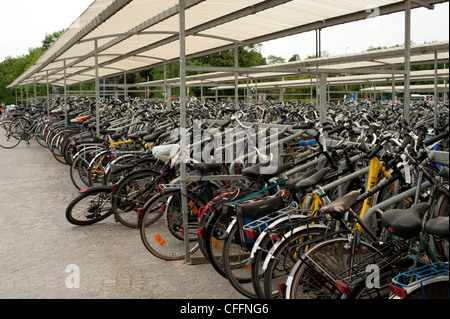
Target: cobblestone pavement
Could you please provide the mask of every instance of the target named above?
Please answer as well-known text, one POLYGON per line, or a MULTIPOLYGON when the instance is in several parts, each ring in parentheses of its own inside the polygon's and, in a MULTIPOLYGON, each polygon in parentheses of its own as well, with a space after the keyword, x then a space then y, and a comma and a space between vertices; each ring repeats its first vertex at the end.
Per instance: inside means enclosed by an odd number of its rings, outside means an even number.
POLYGON ((163 261, 150 254, 143 245, 138 231, 114 222, 112 216, 94 226, 82 227, 72 225, 65 219, 65 210, 70 201, 78 194, 70 179, 69 167, 56 161, 48 150, 38 145, 33 139, 29 148, 23 142, 13 149, 0 149, 0 299, 239 299, 243 297, 233 289, 226 279, 217 274, 211 265, 187 265, 184 261, 170 262, 163 261), (78 268, 80 276, 79 288, 70 288, 74 282, 70 279, 78 268))

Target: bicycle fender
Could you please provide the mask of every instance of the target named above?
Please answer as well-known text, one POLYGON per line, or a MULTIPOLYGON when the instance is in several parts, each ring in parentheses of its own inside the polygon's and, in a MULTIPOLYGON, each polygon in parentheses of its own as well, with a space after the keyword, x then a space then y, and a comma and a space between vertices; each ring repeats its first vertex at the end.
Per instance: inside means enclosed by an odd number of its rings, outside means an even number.
POLYGON ((262 269, 262 273, 264 273, 267 269, 270 260, 274 258, 273 255, 277 248, 286 240, 291 236, 296 233, 306 229, 324 229, 329 228, 325 225, 315 224, 311 225, 306 225, 299 227, 296 228, 283 236, 281 241, 277 241, 274 245, 270 250, 265 259, 262 269))
POLYGON ((87 194, 99 192, 105 192, 109 193, 112 191, 112 187, 110 186, 93 186, 79 191, 80 194, 84 194, 87 193, 87 194))
POLYGON ((300 215, 293 215, 289 216, 286 216, 278 219, 272 223, 265 229, 262 232, 258 237, 255 242, 252 249, 247 265, 253 264, 255 255, 259 249, 259 245, 264 239, 267 235, 270 230, 279 224, 287 220, 289 220, 299 218, 305 218, 304 216, 300 215))

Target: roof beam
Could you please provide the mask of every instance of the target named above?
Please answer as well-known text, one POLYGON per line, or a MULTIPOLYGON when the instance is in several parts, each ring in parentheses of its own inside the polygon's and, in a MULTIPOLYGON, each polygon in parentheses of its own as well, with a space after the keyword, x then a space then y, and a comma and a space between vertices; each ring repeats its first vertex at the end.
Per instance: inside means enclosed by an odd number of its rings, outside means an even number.
MULTIPOLYGON (((186 37, 196 35, 200 32, 216 27, 220 25, 234 21, 249 15, 258 13, 277 6, 293 1, 294 0, 273 0, 269 1, 264 1, 255 5, 250 6, 219 18, 202 24, 186 31, 186 37)), ((179 35, 177 34, 152 44, 133 51, 127 54, 107 62, 105 62, 99 65, 101 67, 104 65, 118 62, 128 57, 136 55, 178 40, 179 40, 179 35)), ((205 0, 190 0, 191 6, 196 4, 205 0)), ((233 40, 232 48, 235 48, 238 41, 233 40)), ((99 48, 101 52, 107 44, 99 48)), ((178 7, 174 10, 178 13, 178 7)), ((173 8, 171 8, 172 12, 174 13, 173 8)), ((188 4, 185 8, 189 8, 188 4)), ((243 46, 246 44, 240 44, 243 46)))
POLYGON ((76 44, 88 34, 94 30, 100 25, 106 21, 120 10, 130 3, 133 0, 116 0, 112 3, 102 12, 82 29, 71 39, 62 47, 57 51, 49 58, 41 64, 38 68, 28 75, 30 77, 35 74, 42 70, 51 63, 76 44))
MULTIPOLYGON (((106 50, 135 35, 141 33, 145 34, 144 30, 149 28, 167 19, 177 15, 179 13, 179 9, 178 4, 157 15, 126 32, 117 36, 117 37, 105 44, 98 48, 98 53, 106 50)), ((70 63, 69 67, 81 62, 86 59, 94 55, 94 49, 83 56, 70 63)), ((186 0, 186 8, 189 8, 198 4, 206 0, 186 0)), ((70 76, 75 76, 81 74, 81 71, 76 73, 70 76)), ((113 60, 122 59, 130 55, 125 55, 121 58, 117 58, 113 60)), ((91 67, 87 70, 83 70, 86 71, 91 70, 95 67, 91 67)), ((115 63, 107 61, 108 64, 115 63)), ((98 66, 106 65, 104 63, 98 66)), ((94 41, 95 37, 90 40, 94 41)))
POLYGON ((416 4, 423 7, 427 8, 431 10, 434 10, 435 6, 433 4, 425 3, 424 1, 418 0, 412 0, 412 3, 416 4))

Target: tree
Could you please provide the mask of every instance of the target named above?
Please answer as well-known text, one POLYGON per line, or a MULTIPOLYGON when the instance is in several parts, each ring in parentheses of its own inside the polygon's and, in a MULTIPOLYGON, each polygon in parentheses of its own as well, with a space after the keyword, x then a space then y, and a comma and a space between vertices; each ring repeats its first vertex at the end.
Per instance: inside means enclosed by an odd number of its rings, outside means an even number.
MULTIPOLYGON (((7 88, 13 81, 34 64, 45 51, 44 47, 40 47, 36 48, 29 48, 28 54, 14 58, 12 57, 7 57, 4 61, 0 63, 0 103, 9 104, 15 103, 15 90, 7 89, 7 88)), ((50 34, 46 35, 42 43, 47 40, 53 43, 64 31, 57 31, 50 34)), ((29 92, 28 91, 29 96, 34 96, 34 88, 28 88, 29 92)), ((38 95, 45 95, 45 89, 39 88, 38 95)))

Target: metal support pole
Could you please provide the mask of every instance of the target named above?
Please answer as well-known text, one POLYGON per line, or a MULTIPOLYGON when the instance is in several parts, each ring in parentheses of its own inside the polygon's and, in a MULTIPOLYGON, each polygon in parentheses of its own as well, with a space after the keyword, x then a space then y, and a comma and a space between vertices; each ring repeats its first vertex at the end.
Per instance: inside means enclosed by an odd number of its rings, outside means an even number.
POLYGON ((34 103, 36 107, 37 104, 37 92, 36 83, 36 79, 34 79, 34 103))
POLYGON ((99 117, 100 109, 100 86, 99 79, 98 58, 98 40, 94 41, 95 50, 94 48, 95 54, 95 90, 96 110, 96 132, 98 137, 100 137, 100 115, 99 117))
POLYGON ((405 0, 405 72, 404 95, 403 101, 404 109, 404 118, 409 125, 410 123, 410 97, 411 99, 410 90, 411 68, 411 59, 410 55, 411 51, 411 0, 405 0))
MULTIPOLYGON (((238 90, 239 82, 239 74, 237 71, 235 74, 235 104, 239 109, 239 88, 238 90)), ((237 44, 236 43, 234 54, 234 62, 235 68, 238 68, 239 66, 239 48, 237 44)))
POLYGON ((68 115, 67 98, 67 79, 66 64, 66 60, 64 60, 64 98, 65 116, 65 127, 68 127, 68 115))
POLYGON ((171 86, 167 86, 166 89, 166 101, 167 109, 170 110, 172 109, 172 99, 171 101, 172 93, 172 88, 171 86))
POLYGON ((128 73, 124 72, 124 87, 125 93, 124 91, 125 99, 129 98, 128 97, 128 93, 127 82, 127 74, 128 73))
POLYGON ((323 125, 327 120, 327 94, 326 89, 327 91, 327 75, 325 74, 320 74, 320 123, 323 125))
POLYGON ((48 70, 46 71, 47 75, 46 87, 47 97, 47 116, 49 116, 50 110, 50 104, 49 87, 49 81, 48 70))
POLYGON ((180 127, 182 131, 180 142, 181 152, 181 161, 180 165, 181 179, 182 211, 184 228, 185 261, 186 265, 191 262, 190 254, 189 228, 188 217, 187 191, 186 150, 186 140, 183 135, 187 127, 186 116, 186 46, 185 35, 186 27, 185 4, 184 0, 179 0, 179 33, 180 55, 180 127))
POLYGON ((167 64, 165 60, 164 63, 164 86, 163 91, 164 99, 165 99, 167 104, 166 105, 168 110, 171 105, 170 102, 170 100, 167 95, 168 94, 167 85, 167 64))
POLYGON ((435 50, 434 55, 434 128, 437 129, 438 127, 438 54, 435 50))
POLYGON ((396 95, 395 90, 396 86, 395 79, 395 74, 392 74, 392 105, 395 105, 396 99, 396 95))

